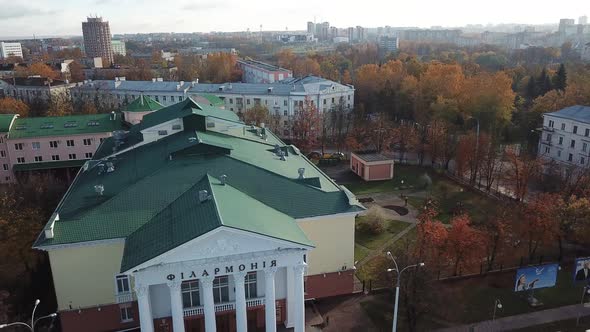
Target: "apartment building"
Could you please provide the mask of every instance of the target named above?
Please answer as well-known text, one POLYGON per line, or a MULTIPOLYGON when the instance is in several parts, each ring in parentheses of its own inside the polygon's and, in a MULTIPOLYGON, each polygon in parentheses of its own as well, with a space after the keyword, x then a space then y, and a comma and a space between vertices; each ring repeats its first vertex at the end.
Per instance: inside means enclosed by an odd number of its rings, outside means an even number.
POLYGON ((15 42, 0 42, 0 59, 5 59, 11 56, 19 57, 22 58, 23 56, 22 50, 21 43, 15 42))
POLYGON ((284 79, 291 78, 293 75, 291 70, 290 70, 255 60, 247 59, 242 60, 238 60, 237 64, 242 71, 242 81, 245 83, 273 83, 284 79))
POLYGON ((103 21, 102 17, 88 17, 86 22, 82 22, 82 26, 84 45, 84 49, 87 56, 91 58, 98 57, 102 58, 103 65, 107 67, 111 65, 114 61, 114 55, 112 42, 112 38, 108 21, 103 21))
POLYGON ((553 112, 543 114, 543 126, 538 148, 538 155, 546 160, 553 161, 555 165, 559 167, 562 175, 571 170, 578 168, 584 168, 588 167, 590 155, 590 106, 586 106, 576 105, 553 112))
POLYGON ((47 103, 55 100, 61 98, 68 100, 70 99, 69 89, 75 85, 66 81, 58 80, 36 76, 31 76, 29 77, 19 77, 0 79, 0 97, 8 96, 22 101, 28 103, 39 101, 47 103))

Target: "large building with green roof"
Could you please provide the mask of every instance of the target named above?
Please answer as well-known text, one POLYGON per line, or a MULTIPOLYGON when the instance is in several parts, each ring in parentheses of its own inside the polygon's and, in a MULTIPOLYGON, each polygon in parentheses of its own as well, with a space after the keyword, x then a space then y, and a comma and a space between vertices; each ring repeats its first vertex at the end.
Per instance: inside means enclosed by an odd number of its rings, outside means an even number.
POLYGON ((111 331, 139 328, 143 331, 242 331, 261 329, 274 332, 281 325, 303 332, 305 328, 305 300, 349 293, 353 292, 354 252, 354 218, 363 208, 348 190, 334 182, 305 157, 295 146, 287 145, 268 129, 246 125, 231 111, 197 103, 191 98, 145 115, 139 123, 104 140, 92 158, 85 163, 33 246, 49 254, 63 331, 111 331))

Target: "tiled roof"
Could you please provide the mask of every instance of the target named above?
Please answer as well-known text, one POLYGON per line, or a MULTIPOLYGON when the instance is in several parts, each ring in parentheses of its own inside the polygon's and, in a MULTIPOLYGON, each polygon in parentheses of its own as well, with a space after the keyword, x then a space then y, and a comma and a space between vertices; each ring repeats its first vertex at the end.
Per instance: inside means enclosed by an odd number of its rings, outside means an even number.
MULTIPOLYGON (((107 160, 108 152, 99 152, 114 139, 109 137, 79 174, 56 210, 60 220, 54 222, 54 238, 46 238, 43 231, 35 243, 36 247, 120 238, 126 239, 122 272, 222 225, 306 245, 312 245, 293 219, 359 211, 363 208, 342 188, 336 184, 291 146, 287 146, 266 129, 266 139, 261 138, 257 130, 235 121, 235 113, 211 108, 204 111, 192 101, 188 100, 152 113, 152 124, 168 121, 173 113, 195 125, 151 143, 140 145, 107 160), (206 129, 205 123, 211 114, 233 125, 231 132, 218 133, 206 129), (198 190, 207 190, 212 197, 210 202, 199 203, 198 190), (275 152, 275 145, 289 154, 283 161, 275 152), (299 180, 298 168, 305 168, 305 179, 299 180), (227 175, 225 187, 219 184, 220 175, 227 175), (111 162, 114 170, 107 173, 106 162, 111 162), (97 193, 97 186, 103 186, 102 194, 97 193)), ((138 125, 131 128, 130 132, 138 132, 138 125)))
POLYGON ((555 112, 545 113, 546 115, 577 121, 586 123, 590 123, 590 106, 585 106, 578 105, 574 106, 570 106, 555 112))
POLYGON ((164 107, 163 105, 145 95, 142 95, 127 105, 122 111, 127 112, 146 112, 155 111, 160 109, 164 107))
POLYGON ((13 139, 22 138, 50 136, 78 135, 80 134, 99 133, 110 132, 123 129, 123 125, 119 114, 95 114, 91 115, 78 115, 55 117, 45 117, 17 118, 10 129, 9 134, 9 138, 13 139))
POLYGON ((6 133, 9 131, 10 127, 14 120, 17 116, 16 114, 0 114, 0 133, 6 133))
POLYGON ((394 160, 393 156, 388 156, 378 153, 369 153, 355 152, 354 154, 364 161, 368 162, 383 161, 392 161, 394 160))

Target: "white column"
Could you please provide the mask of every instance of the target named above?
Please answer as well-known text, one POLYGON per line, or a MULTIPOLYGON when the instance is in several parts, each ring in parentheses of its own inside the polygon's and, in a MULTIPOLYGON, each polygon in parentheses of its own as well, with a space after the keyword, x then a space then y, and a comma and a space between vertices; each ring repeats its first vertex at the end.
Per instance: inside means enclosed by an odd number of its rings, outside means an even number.
POLYGON ((169 290, 170 291, 171 307, 173 323, 173 328, 174 332, 185 332, 184 319, 184 314, 182 298, 181 289, 181 281, 172 281, 168 282, 169 290))
POLYGON ((202 290, 205 322, 205 332, 216 332, 216 322, 215 307, 213 293, 213 277, 205 277, 199 279, 200 283, 200 290, 202 290))
POLYGON ((148 332, 153 332, 154 330, 152 314, 150 299, 149 285, 142 285, 135 283, 135 292, 137 297, 139 313, 141 331, 148 332))
POLYGON ((293 267, 294 275, 294 314, 295 318, 293 324, 294 322, 294 332, 305 332, 305 321, 304 292, 304 273, 305 265, 298 265, 293 267))
POLYGON ((285 327, 290 328, 294 328, 295 316, 295 302, 294 279, 294 272, 292 266, 286 266, 287 282, 287 296, 286 301, 287 311, 287 315, 285 323, 285 327))
POLYGON ((276 332, 276 314, 275 291, 275 274, 277 270, 276 267, 274 268, 265 269, 264 273, 265 275, 265 326, 267 332, 276 332))
POLYGON ((247 332, 247 311, 245 293, 245 280, 246 272, 238 272, 233 275, 235 290, 235 306, 236 322, 236 326, 237 332, 247 332))

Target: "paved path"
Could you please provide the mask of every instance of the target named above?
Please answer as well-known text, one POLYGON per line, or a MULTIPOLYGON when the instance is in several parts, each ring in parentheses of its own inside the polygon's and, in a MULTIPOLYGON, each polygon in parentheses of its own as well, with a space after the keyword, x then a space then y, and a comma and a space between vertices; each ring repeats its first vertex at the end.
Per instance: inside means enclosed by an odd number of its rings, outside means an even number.
POLYGON ((361 260, 355 265, 357 268, 364 265, 365 264, 373 258, 379 255, 383 254, 383 253, 390 245, 394 243, 409 232, 411 230, 415 227, 415 223, 412 223, 407 227, 399 233, 394 236, 391 240, 385 243, 380 247, 376 249, 371 251, 368 255, 361 260))
POLYGON ((459 326, 455 327, 436 330, 436 332, 485 332, 508 331, 516 329, 539 325, 552 322, 564 320, 574 319, 588 315, 590 315, 590 309, 579 304, 544 310, 530 313, 499 318, 494 321, 485 321, 468 325, 459 326))

